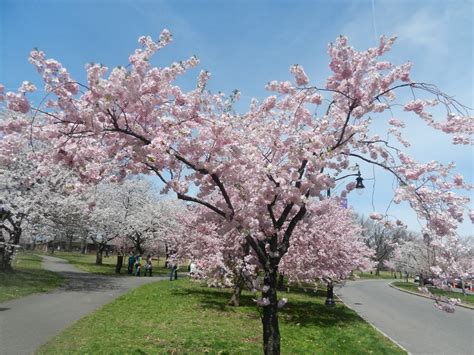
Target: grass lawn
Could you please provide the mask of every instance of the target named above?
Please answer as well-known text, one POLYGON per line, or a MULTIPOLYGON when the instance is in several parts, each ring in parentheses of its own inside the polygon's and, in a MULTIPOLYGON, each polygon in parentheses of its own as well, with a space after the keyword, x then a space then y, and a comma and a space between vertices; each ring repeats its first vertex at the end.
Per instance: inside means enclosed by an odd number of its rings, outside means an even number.
MULTIPOLYGON (((261 322, 250 294, 244 293, 241 307, 226 306, 230 296, 230 290, 210 289, 188 280, 183 279, 174 282, 162 281, 144 286, 127 293, 98 311, 82 319, 56 337, 39 349, 39 354, 173 354, 262 354, 262 339, 261 322)), ((338 303, 333 309, 324 306, 324 296, 304 293, 289 293, 281 292, 279 297, 289 297, 289 302, 280 313, 281 348, 283 354, 401 354, 405 353, 380 334, 353 311, 338 303)))
MULTIPOLYGON (((66 260, 78 268, 82 270, 103 275, 113 276, 118 275, 115 272, 116 256, 105 258, 104 256, 102 265, 95 265, 96 255, 94 254, 84 254, 68 252, 56 252, 53 254, 46 254, 48 255, 61 258, 66 260)), ((126 273, 126 269, 122 268, 122 273, 126 273)))
MULTIPOLYGON (((102 261, 102 265, 95 265, 96 255, 94 254, 84 254, 69 252, 56 252, 53 254, 47 254, 49 255, 65 259, 78 268, 85 271, 108 276, 122 276, 127 275, 128 256, 124 256, 124 263, 121 270, 121 274, 115 274, 115 267, 117 259, 117 255, 113 255, 109 257, 103 257, 102 261)), ((158 276, 168 276, 171 270, 164 268, 164 259, 163 257, 159 259, 159 265, 157 259, 153 260, 153 275, 158 276)), ((187 272, 187 266, 183 266, 178 269, 179 272, 187 272)), ((142 262, 142 273, 143 275, 145 261, 144 259, 142 262)))
POLYGON ((64 279, 59 275, 53 272, 41 269, 41 258, 35 255, 29 253, 19 252, 14 260, 13 265, 14 271, 11 273, 4 273, 0 272, 0 302, 28 295, 33 293, 44 292, 57 287, 61 285, 64 279))
MULTIPOLYGON (((462 303, 467 305, 474 306, 474 295, 465 294, 465 296, 461 293, 454 292, 450 291, 446 291, 432 287, 429 287, 430 292, 437 295, 445 296, 451 298, 456 298, 460 299, 462 303)), ((418 290, 419 285, 414 283, 398 282, 394 282, 393 285, 397 287, 421 294, 418 290)))
POLYGON ((356 272, 355 275, 360 279, 393 279, 393 273, 389 271, 380 271, 380 274, 378 275, 375 274, 375 270, 371 275, 370 272, 356 272))

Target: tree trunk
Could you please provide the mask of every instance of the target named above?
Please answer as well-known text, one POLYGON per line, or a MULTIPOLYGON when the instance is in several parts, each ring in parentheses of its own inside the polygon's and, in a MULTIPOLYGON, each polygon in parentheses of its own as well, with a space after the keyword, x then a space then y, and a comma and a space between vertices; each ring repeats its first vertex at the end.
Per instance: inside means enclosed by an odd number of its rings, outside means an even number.
POLYGON ((334 295, 334 288, 332 280, 329 280, 327 284, 327 293, 326 298, 325 305, 330 306, 335 306, 334 295))
POLYGON ((284 287, 284 275, 283 273, 279 273, 278 280, 277 288, 280 290, 282 290, 284 287))
POLYGON ((67 251, 70 252, 72 251, 72 236, 73 235, 67 237, 68 240, 67 241, 67 251))
POLYGON ((86 254, 86 247, 87 245, 86 238, 82 238, 81 241, 81 254, 86 254))
POLYGON ((240 282, 236 284, 233 289, 233 293, 231 298, 228 303, 229 305, 238 307, 240 304, 240 298, 242 290, 242 286, 240 282))
MULTIPOLYGON (((21 221, 15 224, 11 220, 13 228, 9 233, 10 236, 9 243, 1 247, 0 252, 0 271, 7 272, 13 272, 12 263, 15 250, 15 245, 19 244, 22 232, 22 228, 20 226, 21 221)), ((4 238, 2 236, 0 241, 5 242, 4 238)), ((1 230, 0 235, 1 237, 1 230)))
POLYGON ((169 249, 167 244, 165 242, 165 259, 164 268, 168 268, 169 267, 168 263, 169 255, 169 249))
POLYGON ((102 265, 103 253, 103 249, 102 247, 98 247, 96 253, 96 260, 95 264, 98 265, 102 265))
POLYGON ((380 263, 378 263, 377 266, 376 270, 375 275, 378 276, 380 275, 380 271, 381 267, 380 263))
POLYGON ((136 237, 137 237, 135 241, 136 248, 138 253, 141 255, 145 254, 144 253, 144 251, 141 244, 141 236, 137 233, 136 232, 136 237))
POLYGON ((240 306, 240 300, 242 291, 245 286, 245 276, 243 270, 245 263, 245 257, 249 254, 250 250, 250 245, 246 241, 243 246, 243 252, 242 262, 241 266, 237 268, 237 270, 233 269, 234 275, 238 275, 234 283, 234 287, 233 294, 228 304, 234 306, 240 306))
POLYGON ((6 247, 2 247, 0 250, 0 262, 1 260, 0 267, 0 271, 5 272, 11 272, 13 271, 12 264, 12 256, 11 258, 12 252, 7 245, 6 247))
POLYGON ((263 315, 262 319, 263 331, 263 339, 264 355, 280 355, 280 336, 278 320, 278 310, 277 287, 277 267, 271 267, 266 273, 264 280, 264 286, 269 288, 266 292, 262 292, 263 299, 268 299, 269 304, 263 307, 263 315))
POLYGON ((20 240, 22 232, 22 228, 20 226, 14 225, 13 228, 13 243, 14 245, 18 245, 20 242, 20 240))

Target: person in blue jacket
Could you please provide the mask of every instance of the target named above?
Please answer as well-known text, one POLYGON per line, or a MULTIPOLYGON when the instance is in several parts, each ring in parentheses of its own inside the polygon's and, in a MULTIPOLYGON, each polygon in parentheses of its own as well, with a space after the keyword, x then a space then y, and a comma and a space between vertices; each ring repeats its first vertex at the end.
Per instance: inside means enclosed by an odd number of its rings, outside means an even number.
POLYGON ((135 263, 135 257, 131 251, 129 254, 128 262, 128 266, 127 270, 128 274, 132 274, 133 272, 133 267, 135 263))

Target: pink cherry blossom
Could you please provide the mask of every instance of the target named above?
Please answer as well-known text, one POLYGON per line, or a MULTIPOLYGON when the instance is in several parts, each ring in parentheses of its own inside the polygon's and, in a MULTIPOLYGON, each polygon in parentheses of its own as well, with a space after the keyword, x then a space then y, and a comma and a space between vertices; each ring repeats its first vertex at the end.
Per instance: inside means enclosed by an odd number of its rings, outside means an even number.
MULTIPOLYGON (((311 86, 302 66, 290 67, 295 80, 270 81, 265 87, 272 93, 260 105, 254 99, 246 112, 236 113, 233 107, 238 95, 211 94, 207 88, 211 73, 201 70, 194 89, 185 90, 177 85, 178 79, 199 63, 195 57, 162 67, 153 67, 151 58, 172 41, 170 33, 165 29, 157 40, 140 36, 139 47, 129 58, 129 64, 111 69, 95 63, 86 67, 87 84, 79 84, 60 63, 37 50, 31 52, 30 61, 38 71, 51 98, 47 108, 31 106, 24 92, 6 93, 7 106, 14 111, 42 116, 32 125, 35 139, 52 144, 51 154, 41 156, 40 164, 49 167, 62 163, 76 170, 83 184, 95 184, 104 179, 121 180, 128 175, 153 174, 164 184, 163 193, 174 191, 179 199, 198 205, 207 211, 198 213, 207 223, 198 223, 201 232, 192 234, 198 241, 201 234, 222 235, 223 239, 211 238, 206 242, 210 257, 201 256, 203 265, 225 286, 239 281, 222 276, 227 264, 236 270, 226 273, 238 277, 255 272, 251 267, 259 267, 263 276, 262 299, 268 299, 262 310, 267 317, 276 317, 278 306, 276 274, 286 257, 294 264, 305 260, 297 243, 308 228, 310 218, 325 218, 323 207, 329 189, 334 189, 337 179, 354 174, 349 168, 355 161, 373 166, 394 178, 398 184, 394 201, 408 203, 436 240, 454 236, 470 200, 462 194, 454 194, 453 189, 470 189, 459 177, 452 178, 454 166, 435 161, 419 162, 406 153, 409 142, 399 128, 415 115, 430 127, 452 135, 455 143, 472 143, 473 126, 470 111, 435 86, 410 80, 410 63, 394 64, 380 58, 395 43, 395 38, 381 37, 378 47, 360 51, 350 46, 346 37, 340 36, 328 47, 331 75, 320 85, 311 86), (386 131, 373 123, 387 118, 393 105, 404 106, 406 117, 391 120, 386 131), (409 102, 403 102, 403 89, 416 97, 409 102), (428 111, 437 105, 446 115, 428 111), (220 255, 219 251, 231 249, 230 255, 220 255), (296 257, 290 258, 293 247, 296 257)), ((19 132, 13 132, 0 140, 0 161, 10 161, 19 132)), ((342 260, 362 261, 363 249, 343 254, 342 260)), ((324 260, 331 251, 314 249, 307 252, 324 260)), ((330 274, 341 275, 347 271, 339 264, 330 274)), ((333 196, 337 198, 350 192, 352 185, 333 196)), ((371 217, 381 221, 382 215, 375 213, 371 217)), ((315 241, 320 236, 307 232, 315 241)), ((273 325, 265 323, 266 332, 273 325)), ((346 250, 348 243, 339 246, 346 250)))
POLYGON ((379 221, 383 219, 384 218, 383 215, 377 212, 374 212, 370 214, 370 218, 374 220, 379 221))

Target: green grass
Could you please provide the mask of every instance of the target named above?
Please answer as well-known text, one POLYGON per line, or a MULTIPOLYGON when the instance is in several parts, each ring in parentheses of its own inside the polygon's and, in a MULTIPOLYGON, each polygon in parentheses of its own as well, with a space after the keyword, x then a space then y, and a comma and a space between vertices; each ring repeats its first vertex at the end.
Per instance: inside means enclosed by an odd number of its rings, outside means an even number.
POLYGON ((355 275, 360 279, 393 279, 393 273, 389 271, 380 271, 380 274, 378 275, 375 274, 375 270, 371 275, 370 272, 356 272, 355 275))
MULTIPOLYGON (((94 254, 84 254, 68 252, 56 252, 53 254, 47 254, 52 256, 61 258, 66 260, 78 268, 84 271, 90 272, 103 275, 113 276, 117 275, 115 272, 116 256, 106 257, 108 258, 103 257, 103 265, 95 265, 96 255, 94 254)), ((125 272, 126 275, 126 268, 122 267, 122 276, 125 272)))
MULTIPOLYGON (((163 281, 147 285, 134 290, 74 324, 38 350, 39 354, 198 354, 206 353, 217 354, 262 354, 261 336, 262 332, 260 319, 250 293, 243 294, 241 307, 231 307, 227 305, 230 295, 230 290, 214 289, 204 287, 191 281, 182 279, 175 282, 163 281)), ((305 293, 288 293, 281 292, 279 297, 289 297, 289 302, 280 313, 281 348, 283 354, 402 354, 405 353, 364 321, 353 311, 339 303, 333 308, 324 307, 324 296, 305 293)))
MULTIPOLYGON (((65 259, 78 268, 85 271, 98 274, 110 276, 123 276, 128 275, 127 272, 128 256, 124 256, 124 263, 121 269, 121 274, 115 274, 115 267, 117 259, 116 254, 109 257, 103 257, 102 261, 102 265, 95 265, 96 255, 94 254, 84 254, 69 252, 57 252, 53 254, 47 254, 57 257, 65 259)), ((169 276, 170 270, 164 267, 164 259, 163 257, 159 259, 159 265, 157 260, 153 260, 153 276, 169 276)), ((187 266, 181 266, 178 271, 181 272, 187 272, 187 266)), ((143 273, 145 261, 142 259, 142 275, 143 273)))
MULTIPOLYGON (((428 287, 430 292, 436 295, 444 296, 450 298, 457 298, 461 300, 461 303, 472 306, 474 306, 474 295, 470 295, 468 294, 464 295, 460 293, 450 291, 446 291, 432 287, 428 287)), ((418 284, 414 283, 398 282, 394 282, 393 285, 397 287, 421 294, 418 289, 418 284)))
POLYGON ((63 279, 60 275, 50 271, 44 270, 41 267, 41 257, 32 254, 20 252, 17 255, 12 265, 14 270, 12 273, 6 273, 0 272, 0 302, 25 296, 33 293, 44 292, 48 291, 59 286, 63 283, 63 279))

